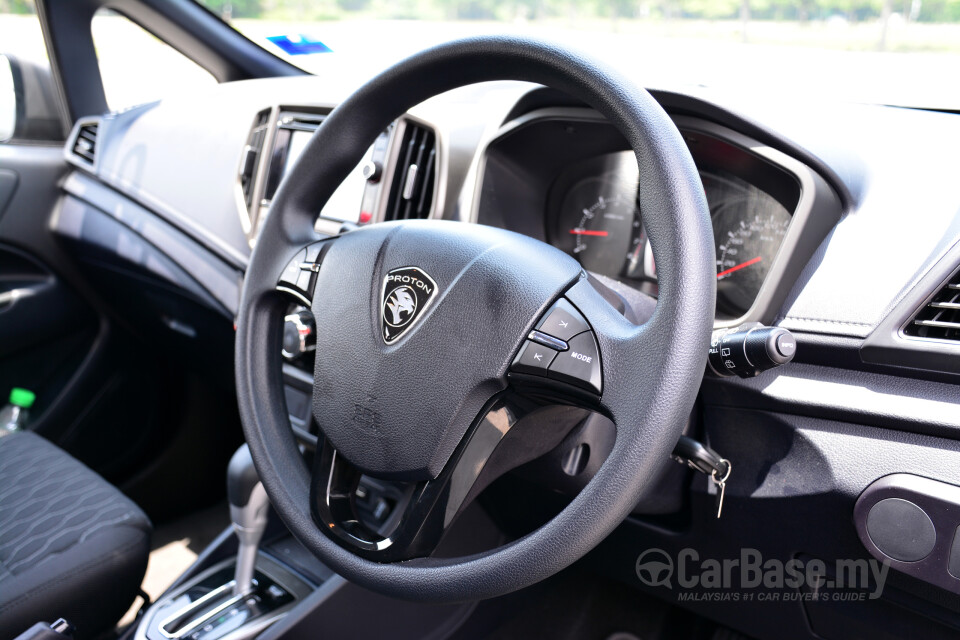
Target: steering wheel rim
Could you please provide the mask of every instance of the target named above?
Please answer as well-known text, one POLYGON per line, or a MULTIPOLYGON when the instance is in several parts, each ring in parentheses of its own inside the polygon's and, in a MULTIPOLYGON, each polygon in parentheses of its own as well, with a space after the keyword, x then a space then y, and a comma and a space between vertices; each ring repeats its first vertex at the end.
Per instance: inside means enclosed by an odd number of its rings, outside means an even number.
MULTIPOLYGON (((596 62, 552 44, 515 37, 481 37, 441 45, 403 61, 370 81, 334 110, 319 129, 276 194, 247 268, 237 322, 236 359, 237 392, 242 424, 255 466, 277 512, 304 546, 341 575, 368 588, 398 598, 441 602, 493 597, 527 586, 558 572, 590 551, 629 514, 651 485, 647 482, 667 460, 693 405, 705 365, 715 305, 714 250, 708 210, 697 170, 676 127, 650 95, 596 62), (503 547, 468 558, 379 562, 356 555, 319 528, 310 513, 312 479, 293 437, 284 407, 277 339, 285 305, 276 292, 277 277, 299 249, 320 239, 312 229, 315 215, 385 126, 425 99, 459 86, 493 80, 527 81, 554 87, 598 109, 626 138, 636 154, 640 170, 639 202, 658 266, 660 294, 653 317, 640 328, 629 323, 583 278, 557 289, 587 317, 599 342, 604 382, 597 408, 611 416, 617 428, 616 444, 598 473, 563 511, 540 529, 503 547)), ((541 313, 553 300, 541 301, 541 313)))

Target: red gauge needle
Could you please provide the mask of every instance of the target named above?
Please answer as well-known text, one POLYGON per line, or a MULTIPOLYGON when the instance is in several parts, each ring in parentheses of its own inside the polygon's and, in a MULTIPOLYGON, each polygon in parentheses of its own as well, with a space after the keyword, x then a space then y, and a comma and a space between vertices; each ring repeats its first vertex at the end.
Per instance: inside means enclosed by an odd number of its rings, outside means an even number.
POLYGON ((602 230, 596 230, 576 229, 570 229, 570 234, 576 235, 605 237, 609 235, 608 231, 602 230))
POLYGON ((722 277, 757 263, 762 260, 762 256, 759 256, 752 259, 729 268, 716 274, 718 279, 722 277))

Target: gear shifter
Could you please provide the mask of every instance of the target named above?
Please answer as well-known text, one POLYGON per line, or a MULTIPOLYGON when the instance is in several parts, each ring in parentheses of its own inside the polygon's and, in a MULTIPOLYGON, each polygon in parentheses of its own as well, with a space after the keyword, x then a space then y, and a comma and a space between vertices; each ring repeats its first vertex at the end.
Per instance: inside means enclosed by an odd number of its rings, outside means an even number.
POLYGON ((234 454, 228 466, 227 477, 227 494, 230 505, 230 515, 239 543, 236 562, 234 589, 235 596, 249 593, 253 587, 252 582, 258 547, 267 524, 269 501, 267 495, 254 466, 248 447, 245 443, 234 454))
POLYGON ((268 523, 269 500, 256 471, 247 445, 243 445, 232 457, 227 469, 227 495, 230 506, 230 518, 239 543, 236 560, 226 559, 206 568, 162 597, 148 609, 138 627, 135 640, 249 640, 282 616, 313 590, 309 585, 267 554, 258 554, 258 548, 268 523))

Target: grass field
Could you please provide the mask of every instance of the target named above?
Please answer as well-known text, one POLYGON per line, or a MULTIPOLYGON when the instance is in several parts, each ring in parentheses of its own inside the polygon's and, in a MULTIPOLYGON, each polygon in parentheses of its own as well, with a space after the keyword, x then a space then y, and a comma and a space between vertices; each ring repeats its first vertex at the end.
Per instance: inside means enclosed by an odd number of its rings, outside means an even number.
MULTIPOLYGON (((235 20, 234 27, 277 54, 284 55, 266 40, 266 36, 311 34, 332 48, 335 53, 286 58, 316 74, 342 73, 345 68, 367 75, 426 46, 459 37, 485 33, 513 33, 540 36, 571 44, 627 68, 649 86, 710 85, 734 91, 763 89, 806 96, 828 95, 843 100, 960 109, 960 24, 906 24, 895 16, 888 28, 885 51, 877 51, 880 29, 877 22, 852 24, 841 21, 807 23, 751 21, 746 26, 746 34, 740 21, 584 20, 573 23, 567 20, 500 23, 337 20, 312 22, 255 20, 235 20)), ((119 16, 97 16, 93 30, 110 103, 115 108, 160 97, 171 91, 191 91, 213 82, 210 77, 119 16)), ((46 58, 36 17, 0 15, 0 50, 40 61, 46 58)))

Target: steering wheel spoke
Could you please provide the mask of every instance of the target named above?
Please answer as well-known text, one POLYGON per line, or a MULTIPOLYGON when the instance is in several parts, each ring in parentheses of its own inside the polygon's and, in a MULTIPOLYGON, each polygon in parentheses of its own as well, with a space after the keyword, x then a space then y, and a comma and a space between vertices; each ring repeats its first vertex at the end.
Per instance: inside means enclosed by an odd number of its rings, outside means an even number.
POLYGON ((458 517, 486 487, 503 475, 552 451, 584 420, 589 413, 574 406, 544 404, 542 400, 514 393, 505 393, 492 401, 445 469, 436 479, 404 485, 404 498, 395 507, 396 511, 383 525, 374 527, 365 523, 357 508, 358 492, 364 476, 358 468, 348 461, 326 440, 315 456, 311 487, 312 516, 319 528, 338 543, 359 556, 379 562, 393 562, 431 555, 458 517))
POLYGON ((332 239, 324 239, 309 244, 297 250, 287 262, 277 278, 276 289, 293 297, 306 306, 311 307, 318 272, 324 256, 329 249, 333 241, 332 239))

